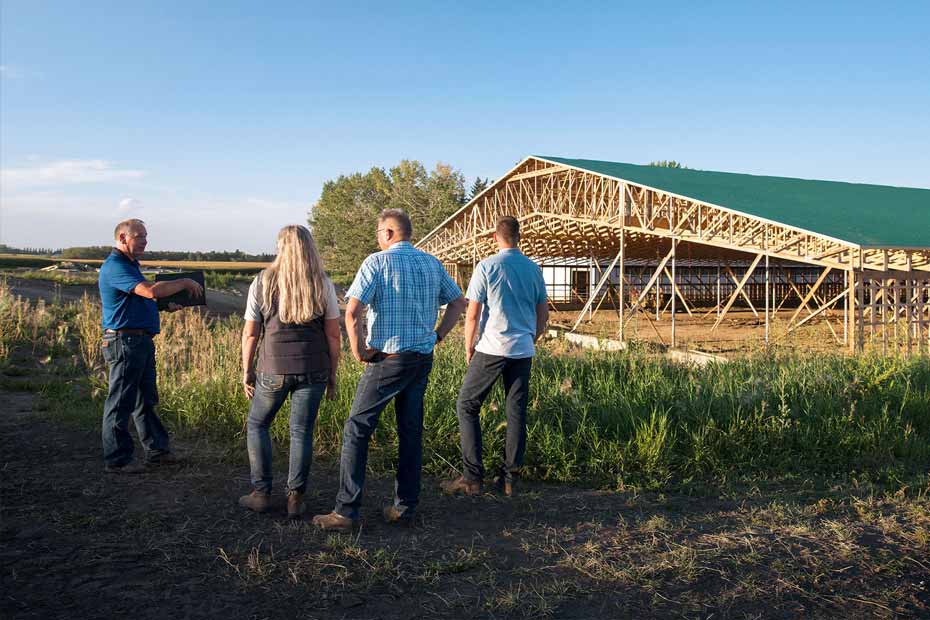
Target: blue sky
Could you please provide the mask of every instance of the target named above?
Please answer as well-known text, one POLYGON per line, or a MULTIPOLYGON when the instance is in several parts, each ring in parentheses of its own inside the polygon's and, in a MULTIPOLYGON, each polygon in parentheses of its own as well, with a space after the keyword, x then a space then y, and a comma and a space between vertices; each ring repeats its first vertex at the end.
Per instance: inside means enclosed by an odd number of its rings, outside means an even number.
POLYGON ((236 249, 271 252, 279 227, 303 221, 327 179, 408 158, 452 164, 469 178, 499 176, 526 155, 535 153, 639 163, 672 158, 701 169, 930 187, 930 3, 723 3, 458 3, 357 3, 151 2, 3 0, 0 18, 0 242, 15 245, 61 246, 109 243, 113 224, 126 216, 140 216, 149 223, 150 249, 236 249))

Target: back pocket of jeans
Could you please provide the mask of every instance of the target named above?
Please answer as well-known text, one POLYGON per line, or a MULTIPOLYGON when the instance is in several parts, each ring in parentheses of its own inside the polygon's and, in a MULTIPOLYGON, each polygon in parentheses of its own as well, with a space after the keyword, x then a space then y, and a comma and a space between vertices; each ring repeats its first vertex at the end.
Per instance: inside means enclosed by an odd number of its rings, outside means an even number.
POLYGON ((261 387, 266 390, 280 390, 283 386, 284 376, 279 374, 272 374, 260 373, 258 377, 258 382, 261 387))

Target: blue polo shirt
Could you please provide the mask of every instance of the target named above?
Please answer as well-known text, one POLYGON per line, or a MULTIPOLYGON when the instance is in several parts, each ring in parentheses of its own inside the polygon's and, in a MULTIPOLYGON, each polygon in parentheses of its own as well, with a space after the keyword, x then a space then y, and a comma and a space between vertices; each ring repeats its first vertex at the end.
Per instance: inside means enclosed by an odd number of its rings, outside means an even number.
POLYGON ((156 301, 134 294, 133 289, 145 279, 140 270, 138 261, 132 260, 115 248, 101 266, 98 283, 103 310, 102 315, 102 328, 107 329, 142 329, 152 334, 157 334, 161 329, 156 301))

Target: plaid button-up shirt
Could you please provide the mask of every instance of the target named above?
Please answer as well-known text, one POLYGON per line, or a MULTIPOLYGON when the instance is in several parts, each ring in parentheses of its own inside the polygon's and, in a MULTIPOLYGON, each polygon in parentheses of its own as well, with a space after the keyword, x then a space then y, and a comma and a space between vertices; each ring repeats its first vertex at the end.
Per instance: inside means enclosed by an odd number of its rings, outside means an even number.
POLYGON ((368 346, 386 353, 396 353, 407 351, 430 353, 435 345, 435 329, 439 307, 461 297, 461 290, 436 257, 414 248, 409 242, 397 242, 386 250, 368 256, 361 265, 347 294, 367 306, 368 346))

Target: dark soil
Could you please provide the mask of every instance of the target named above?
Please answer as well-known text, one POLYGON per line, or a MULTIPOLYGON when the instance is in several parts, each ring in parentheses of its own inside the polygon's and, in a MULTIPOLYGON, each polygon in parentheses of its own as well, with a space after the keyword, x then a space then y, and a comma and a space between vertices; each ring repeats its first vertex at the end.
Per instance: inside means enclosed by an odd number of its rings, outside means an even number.
MULTIPOLYGON (((864 491, 802 483, 790 487, 707 490, 694 496, 609 492, 528 482, 513 500, 491 492, 476 498, 449 498, 437 493, 438 480, 425 479, 420 522, 412 530, 382 523, 379 508, 392 494, 391 478, 371 476, 360 531, 354 535, 322 534, 305 519, 294 523, 285 520, 282 495, 274 514, 252 514, 236 506, 236 498, 250 489, 244 447, 228 458, 226 447, 190 440, 174 442, 186 461, 131 477, 103 473, 98 429, 88 423, 79 428, 53 420, 37 393, 5 390, 0 393, 0 613, 1 618, 384 618, 853 618, 930 617, 930 505, 925 492, 880 496, 864 491)), ((307 500, 310 515, 331 510, 338 475, 332 463, 316 463, 307 500)), ((286 473, 278 467, 278 486, 286 473)))

